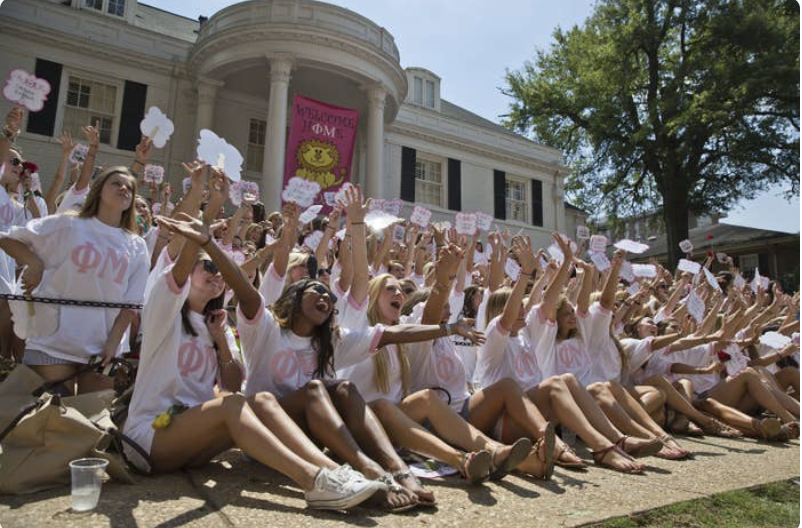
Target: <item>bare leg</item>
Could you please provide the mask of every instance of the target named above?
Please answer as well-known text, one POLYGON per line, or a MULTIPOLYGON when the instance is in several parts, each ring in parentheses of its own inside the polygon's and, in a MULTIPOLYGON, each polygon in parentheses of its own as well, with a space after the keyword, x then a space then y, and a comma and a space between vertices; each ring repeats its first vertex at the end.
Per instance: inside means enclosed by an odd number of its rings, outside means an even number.
POLYGON ((757 372, 750 368, 747 369, 730 379, 719 384, 709 392, 709 396, 726 405, 736 406, 746 394, 750 395, 760 406, 776 414, 784 424, 798 420, 777 399, 772 392, 764 383, 757 372))
POLYGON ((694 402, 695 405, 705 412, 711 414, 731 427, 735 428, 744 433, 750 435, 756 434, 753 418, 730 406, 725 405, 713 398, 709 397, 694 402))
POLYGON ((308 462, 286 447, 266 428, 241 395, 229 395, 192 408, 172 418, 171 426, 156 431, 150 453, 154 469, 159 472, 167 472, 182 468, 202 465, 221 452, 235 445, 249 456, 289 477, 305 490, 311 490, 319 468, 308 462))
MULTIPOLYGON (((33 365, 29 367, 46 381, 49 382, 57 381, 68 377, 74 374, 78 366, 74 364, 60 364, 56 365, 33 365)), ((75 394, 75 380, 70 380, 72 381, 65 382, 64 385, 70 395, 75 394)))
POLYGON ((588 391, 592 395, 606 415, 616 427, 624 433, 633 436, 643 438, 651 438, 655 435, 631 417, 622 406, 606 384, 598 383, 594 383, 588 387, 588 391))
POLYGON ((798 368, 789 366, 783 368, 778 372, 774 376, 781 389, 786 390, 789 388, 793 389, 792 397, 799 401, 800 393, 800 373, 798 368))
MULTIPOLYGON (((713 427, 715 420, 711 417, 701 412, 692 405, 690 401, 690 395, 686 392, 684 396, 667 380, 662 376, 654 376, 646 380, 647 384, 658 387, 665 396, 667 405, 702 427, 713 427)), ((689 386, 682 390, 691 390, 689 386)), ((680 380, 680 383, 688 380, 680 380)), ((690 381, 686 384, 690 385, 690 381)))

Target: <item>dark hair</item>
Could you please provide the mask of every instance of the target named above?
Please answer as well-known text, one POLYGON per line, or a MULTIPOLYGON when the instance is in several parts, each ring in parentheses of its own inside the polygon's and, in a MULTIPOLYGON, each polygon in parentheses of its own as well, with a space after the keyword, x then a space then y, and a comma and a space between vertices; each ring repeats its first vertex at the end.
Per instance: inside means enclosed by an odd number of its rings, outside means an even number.
POLYGON ((260 202, 255 202, 252 206, 252 214, 253 212, 252 222, 258 224, 264 221, 266 217, 266 213, 264 204, 260 202))
MULTIPOLYGON (((295 319, 301 313, 301 301, 305 290, 312 284, 322 284, 318 281, 311 279, 303 279, 288 286, 276 302, 269 308, 279 326, 283 329, 291 329, 295 319)), ((333 363, 334 358, 333 335, 338 329, 334 322, 334 310, 325 321, 314 329, 311 341, 313 348, 317 354, 317 367, 312 376, 322 378, 329 374, 335 374, 333 363)))
POLYGON ((462 311, 462 317, 469 319, 476 319, 477 313, 473 306, 475 297, 482 292, 482 287, 477 285, 469 285, 464 290, 464 301, 462 311))
MULTIPOLYGON (((193 336, 193 337, 197 337, 198 335, 189 318, 188 314, 190 309, 188 299, 183 305, 180 312, 182 325, 184 332, 193 336)), ((219 296, 208 301, 203 310, 202 314, 205 316, 212 312, 223 308, 225 303, 225 287, 223 291, 219 296)), ((200 259, 196 261, 196 265, 202 261, 200 259)), ((215 343, 215 349, 218 347, 215 343)))

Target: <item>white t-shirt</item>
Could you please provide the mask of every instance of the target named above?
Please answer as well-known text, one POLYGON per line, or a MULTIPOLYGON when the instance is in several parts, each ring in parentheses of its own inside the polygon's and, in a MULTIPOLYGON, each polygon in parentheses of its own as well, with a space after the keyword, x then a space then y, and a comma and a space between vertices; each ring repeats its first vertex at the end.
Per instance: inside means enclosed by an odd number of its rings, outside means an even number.
POLYGON ((173 264, 162 269, 148 293, 142 315, 143 340, 137 376, 124 433, 149 453, 154 433, 152 422, 160 414, 165 412, 173 405, 181 404, 193 407, 214 399, 214 384, 220 383, 218 357, 202 314, 189 311, 188 317, 196 333, 196 337, 184 331, 180 314, 191 288, 191 280, 187 279, 182 288, 177 287, 173 274, 173 264))
MULTIPOLYGON (((624 381, 627 383, 638 383, 635 377, 639 371, 641 371, 653 354, 652 346, 655 338, 652 335, 644 339, 626 338, 620 340, 622 346, 627 357, 627 370, 624 381)), ((620 367, 620 357, 619 359, 619 369, 620 367)))
MULTIPOLYGON (((243 355, 247 368, 246 396, 250 396, 259 392, 268 391, 280 398, 296 391, 314 378, 318 366, 317 353, 313 347, 311 338, 298 336, 288 329, 281 329, 270 311, 264 307, 264 298, 254 319, 248 319, 238 307, 238 328, 243 355)), ((337 371, 360 362, 374 353, 383 333, 384 326, 378 326, 354 330, 339 328, 332 340, 334 351, 334 369, 337 371)))
MULTIPOLYGON (((12 227, 25 225, 25 221, 23 207, 19 202, 15 201, 9 196, 4 187, 0 186, 0 232, 7 233, 12 227)), ((0 249, 0 276, 3 293, 11 293, 14 288, 16 262, 7 254, 0 249)))
MULTIPOLYGON (((84 219, 69 215, 53 215, 31 221, 24 227, 14 227, 8 236, 26 244, 42 259, 45 269, 41 283, 35 291, 34 296, 81 300, 142 304, 149 268, 147 248, 143 239, 120 228, 111 227, 94 218, 84 219)), ((35 318, 49 318, 58 322, 55 330, 47 335, 29 336, 26 344, 27 348, 40 351, 59 359, 82 362, 101 353, 119 309, 37 304, 35 318)))
POLYGON ((399 350, 396 345, 387 345, 375 353, 384 355, 387 359, 387 367, 388 393, 380 392, 374 382, 374 367, 373 358, 369 357, 349 367, 338 369, 336 377, 348 380, 356 386, 360 394, 367 403, 380 399, 385 399, 397 404, 404 398, 401 374, 401 365, 399 359, 399 350))
POLYGON ((671 347, 666 347, 653 353, 643 372, 645 377, 660 375, 664 376, 672 383, 681 379, 687 379, 692 382, 694 394, 699 394, 713 388, 722 380, 718 373, 702 375, 695 375, 671 373, 672 364, 679 363, 695 367, 707 367, 713 362, 718 360, 714 343, 709 343, 681 351, 671 352, 671 347))
POLYGON ((75 185, 72 185, 66 192, 63 197, 61 202, 57 208, 56 213, 59 214, 74 211, 76 212, 81 210, 84 201, 89 191, 89 184, 81 191, 75 191, 75 185))
MULTIPOLYGON (((541 305, 537 304, 527 316, 527 326, 537 362, 541 369, 544 378, 567 373, 573 374, 582 385, 586 386, 594 382, 592 361, 584 340, 585 330, 589 328, 593 330, 593 320, 585 320, 593 317, 592 312, 584 316, 577 314, 578 325, 582 335, 577 337, 557 342, 557 325, 556 321, 547 320, 542 312, 541 305)), ((592 330, 588 335, 593 335, 592 330)))
POLYGON ((263 298, 266 306, 272 305, 282 294, 287 280, 287 273, 285 272, 284 276, 279 276, 274 266, 274 263, 271 262, 261 281, 259 291, 263 298))
POLYGON ((510 331, 501 326, 501 315, 492 320, 485 331, 486 342, 479 347, 475 377, 479 385, 486 388, 505 378, 512 379, 525 391, 537 386, 545 378, 539 367, 536 356, 529 341, 525 335, 525 328, 515 336, 510 336, 510 331))

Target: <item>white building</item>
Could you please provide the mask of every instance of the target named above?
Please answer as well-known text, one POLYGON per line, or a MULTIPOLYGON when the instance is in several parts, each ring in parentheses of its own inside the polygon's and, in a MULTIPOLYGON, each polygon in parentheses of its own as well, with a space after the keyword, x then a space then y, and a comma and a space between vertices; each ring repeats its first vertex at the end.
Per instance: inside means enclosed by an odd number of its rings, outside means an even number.
MULTIPOLYGON (((165 148, 154 153, 152 162, 163 164, 175 188, 183 177, 181 162, 193 159, 197 132, 208 127, 237 147, 246 159, 244 178, 260 182, 267 209, 277 209, 282 182, 289 108, 295 93, 359 111, 360 119, 351 179, 364 185, 369 196, 423 203, 435 212, 434 219, 451 219, 455 211, 484 211, 496 215, 498 225, 532 235, 534 244, 547 244, 550 231, 567 229, 562 183, 567 171, 560 151, 538 144, 440 98, 441 78, 424 68, 401 67, 399 51, 387 30, 348 9, 309 0, 252 0, 233 5, 199 22, 129 0, 5 0, 0 9, 0 75, 20 67, 48 80, 54 89, 43 111, 28 117, 19 142, 26 156, 40 164, 44 186, 48 184, 60 153, 57 138, 64 128, 80 139, 79 127, 100 118, 102 142, 99 161, 106 164, 129 163, 139 136, 139 123, 148 106, 158 106, 173 119, 177 129, 165 148)), ((2 101, 0 111, 7 112, 10 103, 2 101)))

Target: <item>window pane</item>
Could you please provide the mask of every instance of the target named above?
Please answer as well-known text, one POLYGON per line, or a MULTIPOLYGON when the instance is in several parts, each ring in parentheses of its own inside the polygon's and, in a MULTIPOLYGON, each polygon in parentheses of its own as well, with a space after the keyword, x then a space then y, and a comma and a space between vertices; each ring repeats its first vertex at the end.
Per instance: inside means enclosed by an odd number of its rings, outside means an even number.
POLYGON ((419 104, 423 104, 423 83, 421 78, 415 76, 414 81, 414 102, 419 104))
POLYGON ((125 6, 125 0, 109 0, 107 12, 112 15, 123 17, 124 16, 125 6))
POLYGON ((434 108, 435 90, 435 86, 433 82, 426 80, 426 106, 430 108, 434 108))
POLYGON ((103 0, 85 0, 85 4, 84 2, 85 7, 97 10, 102 10, 102 6, 103 0))
POLYGON ((416 160, 415 172, 416 176, 416 201, 423 203, 440 207, 443 202, 443 192, 441 178, 441 164, 439 163, 426 160, 416 160))

